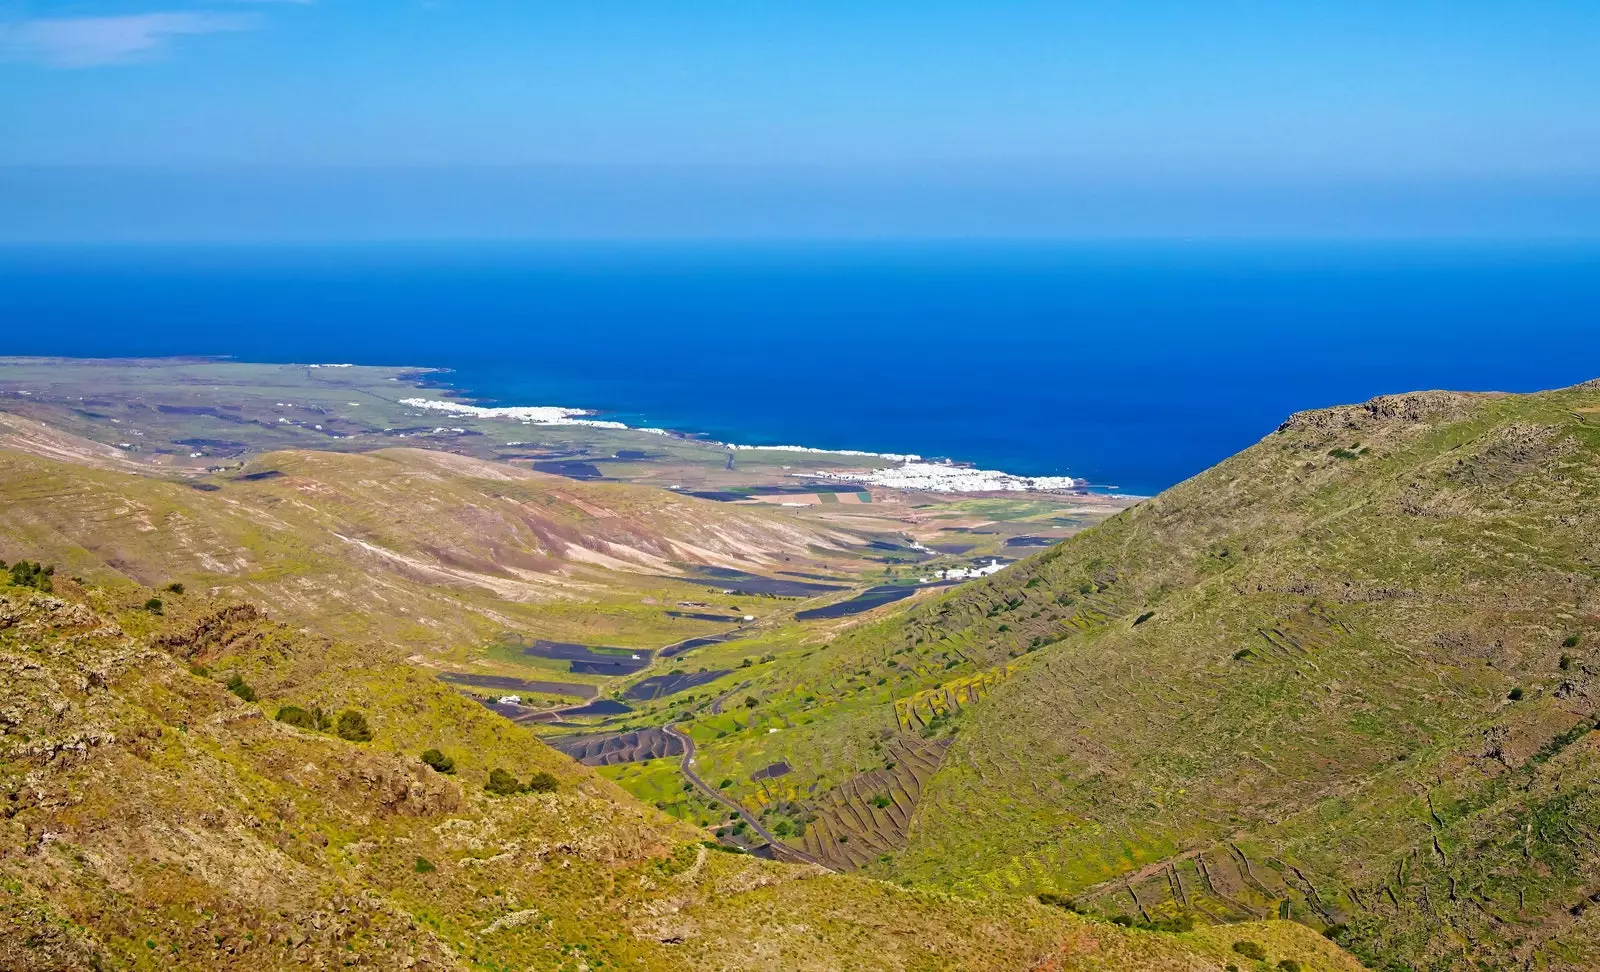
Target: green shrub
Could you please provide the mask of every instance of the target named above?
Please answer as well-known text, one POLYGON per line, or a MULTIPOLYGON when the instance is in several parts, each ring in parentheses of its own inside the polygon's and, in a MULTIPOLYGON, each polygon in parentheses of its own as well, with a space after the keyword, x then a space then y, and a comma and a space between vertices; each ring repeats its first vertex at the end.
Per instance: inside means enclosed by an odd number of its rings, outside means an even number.
POLYGON ((497 796, 508 796, 521 792, 521 784, 514 776, 505 770, 497 767, 490 772, 485 788, 488 793, 497 796))
POLYGON ((1078 912, 1078 906, 1075 900, 1069 896, 1050 892, 1046 892, 1036 895, 1037 899, 1041 904, 1061 908, 1074 913, 1078 912))
POLYGON ((1508 693, 1507 698, 1512 701, 1520 701, 1524 696, 1524 690, 1520 687, 1515 687, 1508 693))
POLYGON ((1563 653, 1560 657, 1559 662, 1559 666, 1560 670, 1565 671, 1569 670, 1574 660, 1570 654, 1563 653))
POLYGON ((37 562, 19 561, 10 567, 10 583, 15 586, 32 588, 47 593, 54 591, 52 578, 55 571, 55 566, 44 566, 37 562))
POLYGON ((529 792, 547 793, 556 791, 558 787, 558 781, 550 772, 541 771, 533 774, 530 778, 525 788, 529 792))
POLYGON ((339 737, 349 741, 360 742, 370 741, 374 736, 363 714, 355 710, 346 710, 337 717, 336 732, 339 737))
POLYGON ((1140 614, 1133 622, 1133 626, 1137 626, 1145 622, 1154 617, 1155 613, 1154 610, 1140 614))
POLYGON ((1580 642, 1580 634, 1572 634, 1562 641, 1562 647, 1569 648, 1577 647, 1580 642))
POLYGON ((732 786, 733 782, 731 779, 723 779, 718 785, 718 789, 726 789, 732 786))
POLYGON ((302 729, 314 731, 319 728, 316 714, 299 706, 287 705, 280 707, 275 717, 277 721, 302 729))
POLYGON ((1112 918, 1112 923, 1122 927, 1132 927, 1134 923, 1134 919, 1126 915, 1119 915, 1112 918))
POLYGON ((252 702, 256 700, 256 694, 251 686, 246 683, 239 674, 234 674, 226 681, 226 688, 242 700, 246 702, 252 702))
POLYGON ((754 708, 759 704, 759 700, 753 696, 746 696, 743 702, 744 706, 748 708, 754 708))
POLYGON ((792 828, 788 821, 784 820, 779 820, 772 828, 772 833, 776 836, 782 838, 790 836, 792 832, 792 828))
POLYGON ((1301 964, 1297 961, 1293 959, 1284 959, 1279 962, 1277 967, 1284 972, 1301 972, 1301 964))
POLYGON ((190 664, 189 669, 190 673, 198 677, 208 677, 211 671, 206 666, 198 664, 190 664))
POLYGON ((156 597, 151 597, 143 605, 144 609, 153 614, 160 615, 163 613, 164 607, 162 600, 156 597))
POLYGON ((1265 961, 1267 957, 1265 950, 1259 943, 1247 940, 1233 942, 1232 950, 1245 957, 1258 961, 1265 961))
POLYGON ((421 753, 421 761, 436 771, 443 774, 453 774, 455 770, 455 765, 452 759, 434 747, 421 753))
POLYGON ((415 858, 414 867, 414 871, 419 874, 431 873, 437 870, 436 866, 426 859, 419 856, 415 858))
POLYGON ((185 589, 184 584, 180 582, 173 582, 166 585, 166 590, 174 594, 183 594, 185 589))
POLYGON ((1234 660, 1242 660, 1253 656, 1254 653, 1252 649, 1246 647, 1235 652, 1232 656, 1234 660))
POLYGON ((891 805, 892 801, 889 796, 880 794, 872 798, 871 803, 876 807, 881 809, 886 808, 891 805))

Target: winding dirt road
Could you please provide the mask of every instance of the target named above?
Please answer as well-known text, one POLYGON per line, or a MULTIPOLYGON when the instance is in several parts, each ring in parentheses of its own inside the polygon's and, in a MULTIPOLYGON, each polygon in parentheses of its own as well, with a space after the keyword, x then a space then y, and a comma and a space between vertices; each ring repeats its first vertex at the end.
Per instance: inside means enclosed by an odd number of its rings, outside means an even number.
POLYGON ((692 768, 696 750, 693 739, 675 723, 664 726, 664 731, 680 740, 685 748, 680 763, 680 768, 686 777, 704 794, 739 815, 755 833, 770 843, 775 856, 781 859, 809 863, 827 869, 825 865, 805 852, 785 844, 762 825, 757 818, 740 804, 706 782, 692 768))

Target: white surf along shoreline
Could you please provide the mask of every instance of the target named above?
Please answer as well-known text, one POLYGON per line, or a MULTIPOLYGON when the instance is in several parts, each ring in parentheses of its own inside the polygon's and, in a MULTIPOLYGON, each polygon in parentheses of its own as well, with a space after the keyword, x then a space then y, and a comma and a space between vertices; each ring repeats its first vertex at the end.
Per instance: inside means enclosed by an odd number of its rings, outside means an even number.
MULTIPOLYGON (((804 478, 854 482, 901 490, 953 493, 1055 491, 1077 490, 1089 485, 1088 481, 1068 476, 1022 476, 1001 471, 980 469, 947 460, 929 461, 918 455, 822 448, 794 445, 751 445, 700 440, 735 451, 782 452, 885 460, 896 465, 862 470, 825 470, 804 474, 804 478)), ((630 431, 673 437, 692 437, 663 428, 629 426, 620 422, 592 418, 593 410, 555 406, 517 406, 489 407, 436 399, 414 397, 400 400, 399 404, 430 411, 482 419, 515 421, 532 425, 566 425, 630 431)))

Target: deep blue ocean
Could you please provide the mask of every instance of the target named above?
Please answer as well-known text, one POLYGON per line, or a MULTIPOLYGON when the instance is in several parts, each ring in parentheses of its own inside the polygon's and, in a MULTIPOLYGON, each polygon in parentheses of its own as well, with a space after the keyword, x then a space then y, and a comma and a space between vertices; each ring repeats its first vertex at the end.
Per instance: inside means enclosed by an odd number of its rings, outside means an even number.
POLYGON ((1262 437, 1293 411, 1412 389, 1536 390, 1600 377, 1600 245, 1263 243, 887 244, 459 245, 0 248, 0 353, 80 356, 219 355, 266 362, 345 362, 450 368, 454 385, 491 404, 592 407, 622 421, 702 432, 726 441, 921 453, 1024 474, 1068 474, 1146 494, 1172 484, 1262 437))

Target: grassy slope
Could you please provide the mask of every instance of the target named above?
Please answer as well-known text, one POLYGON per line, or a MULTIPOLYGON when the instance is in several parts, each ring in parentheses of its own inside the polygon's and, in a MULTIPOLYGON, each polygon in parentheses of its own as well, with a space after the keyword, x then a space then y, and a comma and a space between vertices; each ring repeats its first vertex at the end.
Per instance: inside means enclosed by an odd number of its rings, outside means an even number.
POLYGON ((216 491, 200 491, 187 484, 0 450, 0 556, 45 558, 91 576, 119 576, 152 585, 170 580, 265 601, 283 616, 344 636, 375 637, 435 650, 480 642, 508 629, 537 631, 544 637, 651 647, 719 628, 715 624, 670 619, 644 599, 705 598, 708 589, 666 579, 676 561, 769 570, 787 557, 799 565, 847 536, 799 525, 770 511, 733 508, 641 487, 581 483, 451 454, 406 448, 363 454, 288 452, 261 456, 245 469, 262 479, 215 478, 216 491))
POLYGON ((1216 970, 1237 958, 1230 945, 1247 938, 1312 970, 1354 970, 1352 961, 1303 926, 1277 922, 1175 935, 1122 930, 1022 900, 972 901, 704 850, 685 829, 539 744, 533 737, 399 663, 387 650, 326 641, 265 621, 255 610, 183 594, 161 618, 137 609, 146 591, 83 590, 62 579, 56 597, 0 586, 0 966, 19 969, 125 968, 129 969, 366 967, 456 969, 1074 969, 1216 970), (361 745, 273 722, 265 715, 285 702, 364 710, 376 736, 361 745), (555 794, 490 798, 480 788, 492 766, 555 773, 561 784, 555 794), (415 759, 424 746, 438 746, 457 759, 457 774, 442 777, 415 759), (228 675, 242 676, 262 697, 247 703, 222 688, 228 675))
MULTIPOLYGON (((1600 389, 1589 387, 1532 396, 1409 395, 1298 416, 1254 448, 1048 552, 892 621, 843 636, 827 655, 836 671, 858 670, 862 681, 914 667, 963 673, 1014 663, 1016 673, 931 736, 956 732, 948 757, 926 788, 908 847, 875 872, 963 889, 1070 890, 1113 912, 1197 910, 1221 919, 1289 912, 1313 924, 1350 923, 1345 939, 1376 961, 1449 969, 1467 961, 1589 968, 1600 940, 1586 897, 1600 885, 1600 816, 1593 652, 1600 640, 1600 389)), ((865 740, 849 718, 817 732, 865 740)))

